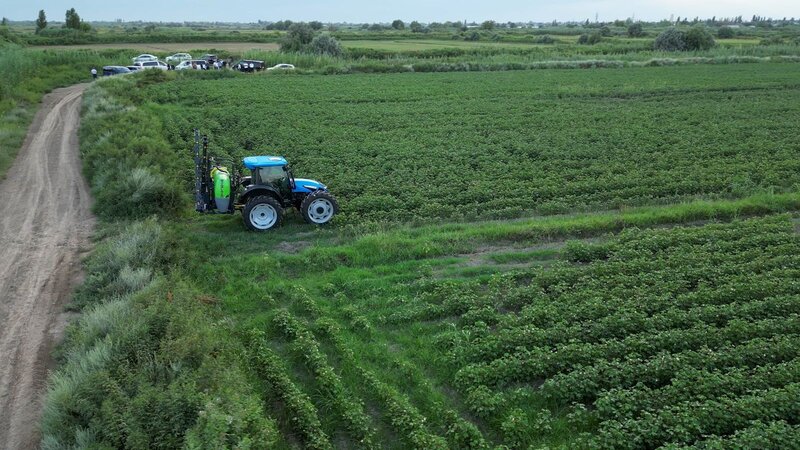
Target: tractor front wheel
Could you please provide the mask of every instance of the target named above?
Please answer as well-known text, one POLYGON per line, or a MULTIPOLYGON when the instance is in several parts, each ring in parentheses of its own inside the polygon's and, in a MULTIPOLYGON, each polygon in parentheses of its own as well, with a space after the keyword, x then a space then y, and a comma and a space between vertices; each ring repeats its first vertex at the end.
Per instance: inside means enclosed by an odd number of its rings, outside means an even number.
POLYGON ((243 219, 246 226, 249 230, 256 231, 266 231, 279 226, 281 222, 283 214, 283 209, 277 200, 270 196, 257 196, 248 200, 242 213, 243 219))
POLYGON ((307 195, 303 200, 300 207, 300 211, 307 223, 318 225, 323 225, 328 223, 338 211, 338 204, 335 198, 329 192, 323 191, 316 191, 307 195))

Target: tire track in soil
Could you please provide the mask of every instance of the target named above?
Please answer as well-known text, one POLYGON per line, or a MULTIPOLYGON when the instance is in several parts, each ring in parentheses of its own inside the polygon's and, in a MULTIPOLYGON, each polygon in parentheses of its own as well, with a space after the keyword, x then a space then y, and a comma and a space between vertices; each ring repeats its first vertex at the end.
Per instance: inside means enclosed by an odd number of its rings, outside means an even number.
POLYGON ((94 219, 90 211, 91 199, 89 188, 81 173, 77 133, 80 121, 80 103, 86 83, 56 90, 45 96, 18 156, 0 186, 0 449, 32 449, 40 447, 39 423, 48 371, 54 367, 51 355, 54 346, 62 337, 68 319, 64 307, 81 275, 81 254, 89 248, 94 219))

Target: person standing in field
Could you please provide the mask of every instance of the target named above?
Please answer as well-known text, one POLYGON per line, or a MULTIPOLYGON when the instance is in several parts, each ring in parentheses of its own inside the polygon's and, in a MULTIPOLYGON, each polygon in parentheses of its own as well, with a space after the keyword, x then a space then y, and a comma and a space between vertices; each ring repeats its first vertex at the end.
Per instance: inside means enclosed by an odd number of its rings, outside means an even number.
POLYGON ((90 70, 93 79, 97 79, 97 72, 96 68, 92 68, 91 71, 90 70))

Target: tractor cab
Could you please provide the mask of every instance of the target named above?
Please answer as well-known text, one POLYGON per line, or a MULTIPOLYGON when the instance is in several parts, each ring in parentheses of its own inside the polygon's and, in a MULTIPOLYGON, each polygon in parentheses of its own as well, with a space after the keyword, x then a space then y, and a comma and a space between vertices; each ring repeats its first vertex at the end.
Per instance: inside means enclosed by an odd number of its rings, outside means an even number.
POLYGON ((291 199, 295 183, 293 176, 288 166, 288 163, 285 158, 278 156, 251 156, 243 158, 243 164, 246 169, 250 170, 251 175, 243 177, 242 184, 245 188, 245 192, 256 190, 260 188, 267 187, 271 188, 280 193, 282 197, 291 199))

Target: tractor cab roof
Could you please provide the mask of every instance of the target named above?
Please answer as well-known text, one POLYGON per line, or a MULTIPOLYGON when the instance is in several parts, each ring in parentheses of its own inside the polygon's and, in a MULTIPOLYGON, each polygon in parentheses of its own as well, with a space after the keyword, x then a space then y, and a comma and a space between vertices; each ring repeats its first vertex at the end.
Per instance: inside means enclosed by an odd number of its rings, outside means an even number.
POLYGON ((251 156, 243 158, 243 163, 245 167, 252 170, 257 168, 264 167, 285 166, 289 163, 282 157, 278 156, 251 156))

